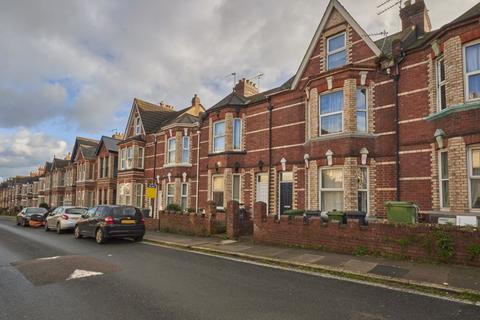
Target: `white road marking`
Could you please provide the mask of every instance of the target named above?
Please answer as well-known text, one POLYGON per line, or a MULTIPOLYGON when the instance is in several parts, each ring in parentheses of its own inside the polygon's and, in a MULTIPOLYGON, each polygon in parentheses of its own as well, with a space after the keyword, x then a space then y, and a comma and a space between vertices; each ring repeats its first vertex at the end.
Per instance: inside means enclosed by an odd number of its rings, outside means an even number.
POLYGON ((101 272, 90 271, 77 269, 65 280, 67 281, 75 279, 93 276, 103 275, 103 273, 101 272))
POLYGON ((50 257, 39 258, 36 260, 52 260, 60 258, 60 256, 54 256, 50 257))

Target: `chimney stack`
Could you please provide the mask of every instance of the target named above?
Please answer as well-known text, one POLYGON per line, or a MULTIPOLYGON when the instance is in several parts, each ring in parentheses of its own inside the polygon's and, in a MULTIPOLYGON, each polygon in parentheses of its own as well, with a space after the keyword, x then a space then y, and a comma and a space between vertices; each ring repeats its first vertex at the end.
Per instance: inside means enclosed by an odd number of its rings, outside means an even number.
POLYGON ((424 0, 410 0, 406 0, 404 7, 400 11, 400 16, 402 23, 402 31, 414 26, 415 28, 417 38, 421 37, 427 32, 431 31, 431 24, 427 9, 424 0))
POLYGON ((120 140, 123 140, 123 134, 118 132, 117 132, 113 134, 112 137, 112 138, 120 140))
POLYGON ((69 152, 68 151, 67 155, 66 155, 64 160, 66 160, 70 161, 71 159, 71 153, 69 152))
POLYGON ((171 105, 169 105, 167 104, 162 101, 159 103, 160 107, 167 109, 169 109, 173 111, 175 111, 175 107, 171 105))
POLYGON ((243 78, 235 85, 234 90, 237 93, 242 96, 247 97, 252 96, 259 93, 259 91, 255 84, 251 81, 247 79, 243 78))

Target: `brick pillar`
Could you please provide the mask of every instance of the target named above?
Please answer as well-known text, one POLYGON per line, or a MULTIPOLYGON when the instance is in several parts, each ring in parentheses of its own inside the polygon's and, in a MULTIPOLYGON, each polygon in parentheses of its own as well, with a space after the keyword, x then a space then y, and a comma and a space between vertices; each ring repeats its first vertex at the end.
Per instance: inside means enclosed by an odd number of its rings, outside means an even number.
POLYGON ((237 201, 233 200, 232 200, 228 202, 226 214, 227 226, 227 237, 231 239, 236 238, 239 236, 240 230, 239 209, 239 205, 237 201))
POLYGON ((205 215, 207 232, 211 235, 217 233, 215 229, 216 213, 217 209, 215 203, 212 201, 208 201, 206 207, 206 213, 205 215))
POLYGON ((233 113, 230 112, 225 114, 225 151, 229 151, 233 150, 233 113))
POLYGON ((266 221, 267 217, 267 207, 265 203, 263 202, 255 202, 254 207, 254 224, 256 225, 266 221))
POLYGON ((445 82, 446 80, 446 94, 447 106, 449 107, 464 103, 464 90, 463 60, 462 45, 460 36, 456 36, 445 41, 444 46, 445 82))
POLYGON ((346 79, 344 82, 344 120, 343 118, 344 124, 344 132, 357 132, 356 105, 356 79, 346 79))
POLYGON ((350 158, 345 158, 344 171, 344 211, 353 211, 358 210, 358 174, 357 159, 353 157, 348 157, 350 158))
POLYGON ((309 123, 309 137, 310 139, 315 138, 319 136, 319 104, 318 89, 314 88, 310 90, 308 105, 309 113, 308 125, 309 123))
POLYGON ((175 134, 176 147, 175 154, 175 163, 181 163, 182 161, 182 146, 183 132, 181 131, 177 131, 175 134))
POLYGON ((467 156, 466 145, 462 137, 456 137, 448 139, 448 158, 449 180, 449 189, 450 191, 449 196, 450 208, 452 211, 463 212, 469 212, 468 187, 467 164, 467 156))

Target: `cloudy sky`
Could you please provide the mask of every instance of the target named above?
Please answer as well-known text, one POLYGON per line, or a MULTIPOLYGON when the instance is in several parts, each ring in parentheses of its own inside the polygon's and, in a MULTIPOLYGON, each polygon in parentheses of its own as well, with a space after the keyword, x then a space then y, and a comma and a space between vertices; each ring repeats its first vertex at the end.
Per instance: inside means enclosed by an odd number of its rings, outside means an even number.
MULTIPOLYGON (((111 135, 116 129, 123 132, 133 98, 137 97, 153 102, 163 101, 181 108, 187 106, 194 93, 198 93, 206 107, 211 106, 231 90, 232 80, 225 76, 235 71, 241 77, 251 77, 260 72, 266 74, 261 81, 261 89, 268 89, 285 81, 296 71, 327 5, 328 0, 177 0, 144 0, 140 1, 118 0, 0 0, 0 178, 28 172, 54 155, 63 156, 71 149, 76 135, 97 138, 102 135, 111 135)), ((344 6, 368 33, 375 33, 385 30, 391 33, 399 30, 398 8, 379 16, 375 14, 380 0, 342 0, 344 6)), ((437 28, 463 13, 475 4, 478 0, 456 0, 454 7, 449 0, 425 0, 430 10, 433 27, 437 28)))

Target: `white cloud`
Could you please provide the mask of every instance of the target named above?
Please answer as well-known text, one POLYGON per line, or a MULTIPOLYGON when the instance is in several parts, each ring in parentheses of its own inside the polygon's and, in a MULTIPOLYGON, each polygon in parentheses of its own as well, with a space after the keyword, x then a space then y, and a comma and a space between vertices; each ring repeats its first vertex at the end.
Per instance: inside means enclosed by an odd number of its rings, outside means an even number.
POLYGON ((39 166, 44 164, 44 161, 51 160, 53 155, 57 155, 59 157, 63 157, 67 151, 67 144, 66 142, 47 135, 43 133, 35 133, 23 128, 12 134, 0 134, 0 177, 7 177, 17 175, 25 175, 39 166))

